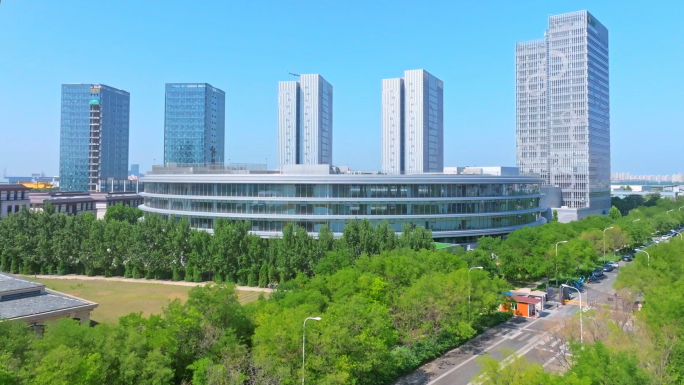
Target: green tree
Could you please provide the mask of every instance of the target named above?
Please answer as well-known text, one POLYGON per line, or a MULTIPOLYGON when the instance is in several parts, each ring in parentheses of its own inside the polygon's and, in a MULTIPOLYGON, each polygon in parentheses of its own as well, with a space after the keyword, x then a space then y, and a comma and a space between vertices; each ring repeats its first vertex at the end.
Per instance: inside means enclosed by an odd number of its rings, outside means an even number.
POLYGON ((143 215, 143 213, 140 209, 132 207, 128 205, 117 204, 112 206, 107 207, 105 214, 104 221, 110 221, 114 220, 119 221, 123 221, 127 222, 131 224, 135 224, 143 215))
POLYGON ((509 357, 506 364, 502 365, 499 361, 487 354, 477 360, 482 366, 479 373, 478 382, 483 385, 522 385, 533 384, 556 385, 590 385, 595 384, 588 379, 584 378, 580 379, 574 374, 562 376, 545 372, 542 365, 523 356, 519 356, 512 352, 503 352, 509 357))
POLYGON ((263 288, 267 287, 267 286, 269 282, 268 266, 267 266, 266 262, 264 262, 261 267, 259 273, 259 287, 263 288))
POLYGON ((598 341, 593 344, 587 344, 582 348, 576 346, 572 349, 573 353, 573 365, 565 376, 577 375, 577 377, 589 379, 591 384, 595 384, 620 385, 624 384, 645 385, 651 383, 646 373, 639 367, 637 357, 626 352, 614 352, 605 347, 602 341, 598 341))
POLYGON ((622 217, 622 215, 620 211, 616 206, 612 206, 610 210, 608 215, 611 219, 616 220, 622 217))
POLYGON ((29 357, 30 349, 34 336, 24 322, 18 321, 6 321, 0 323, 0 384, 19 384, 19 371, 29 357))
POLYGON ((330 230, 327 225, 322 225, 318 232, 318 243, 317 241, 318 249, 318 259, 322 258, 324 254, 330 251, 333 250, 334 244, 334 235, 330 230))

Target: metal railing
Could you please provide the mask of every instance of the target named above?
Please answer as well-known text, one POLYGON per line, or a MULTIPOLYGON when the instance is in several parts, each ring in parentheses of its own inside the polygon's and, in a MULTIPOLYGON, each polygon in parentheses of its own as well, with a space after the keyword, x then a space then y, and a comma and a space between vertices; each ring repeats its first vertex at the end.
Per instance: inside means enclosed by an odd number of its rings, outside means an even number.
POLYGON ((275 173, 278 171, 267 170, 267 164, 249 163, 225 163, 207 164, 205 163, 191 164, 168 163, 164 165, 153 165, 151 171, 146 174, 149 175, 185 174, 262 174, 275 173))

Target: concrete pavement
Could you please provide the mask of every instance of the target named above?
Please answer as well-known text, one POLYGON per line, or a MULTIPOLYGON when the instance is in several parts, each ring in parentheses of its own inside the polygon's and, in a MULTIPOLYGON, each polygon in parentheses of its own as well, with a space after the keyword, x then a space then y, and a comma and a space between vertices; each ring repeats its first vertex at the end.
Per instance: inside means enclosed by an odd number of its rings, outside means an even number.
MULTIPOLYGON (((555 321, 573 316, 580 307, 566 304, 555 309, 555 305, 543 312, 539 319, 527 319, 520 317, 515 317, 507 322, 489 329, 461 346, 422 366, 410 374, 396 381, 394 385, 467 385, 473 382, 482 366, 476 360, 486 353, 500 361, 504 360, 513 352, 541 363, 551 370, 564 358, 558 360, 557 356, 567 350, 562 341, 555 339, 549 331, 557 325, 555 321)), ((582 295, 582 302, 590 301, 604 294, 611 295, 616 293, 612 287, 619 270, 618 269, 605 273, 605 277, 598 282, 586 284, 587 289, 582 295)), ((622 267, 626 262, 620 262, 622 267)))
POLYGON ((528 319, 516 317, 507 322, 487 330, 460 347, 456 348, 437 359, 426 364, 409 375, 397 381, 394 385, 468 385, 477 374, 482 366, 476 360, 486 353, 498 360, 503 360, 513 352, 519 355, 534 356, 529 358, 537 359, 533 351, 539 346, 549 345, 549 349, 555 347, 550 345, 553 341, 548 341, 547 332, 556 317, 566 317, 574 313, 577 307, 568 306, 554 310, 545 312, 543 316, 537 319, 528 319))
MULTIPOLYGON (((70 274, 68 275, 18 275, 26 278, 47 279, 79 280, 88 280, 111 281, 156 284, 184 286, 204 286, 208 284, 214 284, 214 282, 197 282, 175 281, 148 279, 143 278, 139 279, 116 277, 90 276, 70 274)), ((251 291, 272 293, 274 291, 269 288, 264 288, 244 286, 235 286, 235 290, 242 291, 251 291)))

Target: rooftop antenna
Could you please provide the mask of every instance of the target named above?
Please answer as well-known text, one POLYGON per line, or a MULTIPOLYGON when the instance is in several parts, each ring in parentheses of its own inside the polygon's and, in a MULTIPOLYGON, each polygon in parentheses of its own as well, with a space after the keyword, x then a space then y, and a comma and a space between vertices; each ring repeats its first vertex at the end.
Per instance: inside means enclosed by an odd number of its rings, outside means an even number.
POLYGON ((288 74, 296 77, 300 77, 301 75, 289 72, 287 72, 288 74))

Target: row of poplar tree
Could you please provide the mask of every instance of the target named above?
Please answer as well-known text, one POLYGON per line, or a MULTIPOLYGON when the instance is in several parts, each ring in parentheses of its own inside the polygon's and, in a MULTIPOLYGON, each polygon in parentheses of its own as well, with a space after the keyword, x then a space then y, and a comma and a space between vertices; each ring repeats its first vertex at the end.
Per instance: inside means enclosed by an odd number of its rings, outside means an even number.
POLYGON ((157 215, 142 216, 140 210, 125 206, 111 206, 103 220, 98 220, 91 212, 72 216, 56 212, 48 202, 42 211, 23 210, 0 219, 0 271, 25 274, 77 274, 197 281, 233 282, 242 285, 265 287, 269 284, 291 280, 299 273, 312 276, 317 269, 332 269, 348 265, 362 254, 374 255, 394 248, 434 249, 431 231, 406 225, 398 236, 387 222, 375 227, 367 220, 349 222, 343 231, 343 236, 337 240, 326 226, 322 226, 315 239, 305 229, 291 224, 284 228, 282 237, 265 239, 249 232, 249 223, 218 219, 213 234, 191 228, 186 218, 171 218, 167 220, 157 215))

